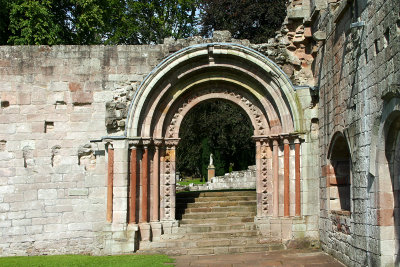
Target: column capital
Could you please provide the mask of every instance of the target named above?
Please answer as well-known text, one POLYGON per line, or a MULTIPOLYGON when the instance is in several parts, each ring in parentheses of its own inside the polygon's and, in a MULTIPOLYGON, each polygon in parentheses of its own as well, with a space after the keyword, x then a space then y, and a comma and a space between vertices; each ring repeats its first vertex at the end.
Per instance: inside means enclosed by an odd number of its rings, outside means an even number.
POLYGON ((129 148, 135 148, 140 145, 141 145, 141 138, 135 138, 133 139, 129 139, 128 144, 129 144, 129 148))
POLYGON ((155 138, 157 139, 153 139, 154 146, 157 148, 155 149, 157 149, 162 146, 164 146, 164 139, 162 138, 155 138))
POLYGON ((252 136, 253 140, 257 142, 257 141, 260 142, 267 142, 271 140, 270 136, 252 136))
POLYGON ((274 138, 273 141, 273 146, 277 147, 278 145, 279 147, 279 139, 278 138, 274 138))
POLYGON ((150 138, 143 138, 142 140, 142 144, 145 148, 152 144, 152 139, 150 138))
POLYGON ((180 140, 180 138, 165 138, 164 141, 166 146, 169 147, 176 147, 178 144, 180 140))

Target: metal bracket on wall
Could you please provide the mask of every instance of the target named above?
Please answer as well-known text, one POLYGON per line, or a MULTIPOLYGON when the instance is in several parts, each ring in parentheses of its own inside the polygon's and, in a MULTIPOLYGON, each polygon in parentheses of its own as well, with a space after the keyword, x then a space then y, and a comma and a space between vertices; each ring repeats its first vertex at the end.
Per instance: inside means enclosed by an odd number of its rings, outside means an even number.
POLYGON ((350 28, 354 28, 363 27, 366 25, 365 21, 358 21, 360 22, 351 23, 350 28))

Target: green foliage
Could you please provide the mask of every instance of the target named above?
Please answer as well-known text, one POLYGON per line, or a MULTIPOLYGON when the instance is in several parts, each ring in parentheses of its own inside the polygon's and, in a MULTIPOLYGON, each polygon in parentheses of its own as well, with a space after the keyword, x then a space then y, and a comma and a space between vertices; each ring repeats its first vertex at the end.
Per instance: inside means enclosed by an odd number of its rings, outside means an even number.
POLYGON ((0 0, 0 45, 2 45, 6 44, 8 39, 11 34, 10 30, 9 29, 10 19, 9 21, 10 6, 10 2, 7 0, 0 0))
POLYGON ((10 2, 6 0, 0 0, 1 13, 0 24, 0 44, 26 45, 49 44, 47 45, 65 44, 146 44, 162 43, 163 39, 167 37, 182 38, 190 36, 196 33, 196 11, 199 5, 198 0, 32 0, 28 1, 22 0, 17 0, 10 2))
POLYGON ((249 119, 241 108, 226 101, 220 100, 214 100, 201 103, 196 106, 187 114, 182 122, 179 135, 181 140, 177 148, 177 169, 184 175, 188 176, 207 177, 207 169, 209 162, 210 153, 214 154, 214 165, 216 169, 216 175, 222 175, 229 171, 229 167, 233 162, 233 170, 242 170, 255 163, 255 144, 251 137, 253 134, 253 128, 249 119))
POLYGON ((55 23, 54 16, 51 12, 52 5, 52 1, 46 0, 39 1, 39 0, 26 1, 22 0, 16 0, 11 3, 10 16, 10 23, 9 27, 12 34, 9 39, 8 42, 12 44, 19 45, 26 44, 30 45, 43 44, 48 44, 52 45, 61 42, 58 38, 60 27, 55 23))
POLYGON ((108 8, 108 4, 107 1, 99 0, 75 0, 73 5, 71 5, 71 10, 73 30, 75 34, 75 44, 98 44, 102 43, 103 36, 103 32, 105 25, 106 18, 103 15, 103 10, 108 8))
POLYGON ((191 179, 178 182, 176 182, 180 185, 185 186, 193 183, 194 184, 205 184, 206 182, 201 179, 197 178, 199 179, 191 179))
POLYGON ((201 33, 206 36, 210 36, 214 30, 229 30, 232 34, 234 38, 243 39, 248 39, 254 43, 266 42, 268 38, 273 37, 275 33, 281 26, 286 15, 286 0, 203 0, 201 7, 201 22, 202 28, 201 33))
POLYGON ((107 43, 140 44, 145 44, 162 43, 164 38, 168 37, 181 38, 187 37, 196 33, 196 19, 195 15, 198 4, 198 0, 126 0, 126 11, 121 18, 121 24, 115 26, 115 31, 112 32, 107 43))
POLYGON ((59 267, 78 266, 82 267, 91 266, 95 267, 110 266, 123 266, 140 267, 144 266, 148 267, 169 266, 163 263, 172 263, 174 260, 165 255, 132 255, 110 256, 99 256, 77 255, 60 255, 56 256, 41 256, 19 257, 0 257, 0 266, 6 267, 10 266, 44 267, 48 266, 55 267, 59 267))

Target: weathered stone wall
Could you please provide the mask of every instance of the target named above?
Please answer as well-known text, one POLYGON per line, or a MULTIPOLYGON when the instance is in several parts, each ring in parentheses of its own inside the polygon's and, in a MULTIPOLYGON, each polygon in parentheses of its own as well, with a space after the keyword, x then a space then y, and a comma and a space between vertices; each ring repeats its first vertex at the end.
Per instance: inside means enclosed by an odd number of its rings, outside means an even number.
MULTIPOLYGON (((30 46, 0 47, 0 212, 0 255, 22 255, 72 253, 92 253, 96 254, 134 252, 135 238, 127 225, 122 224, 114 225, 106 222, 107 198, 107 150, 104 143, 90 143, 106 135, 123 136, 129 103, 141 82, 152 69, 170 54, 190 45, 215 42, 234 42, 257 49, 274 58, 283 58, 278 63, 291 74, 291 61, 282 55, 287 52, 273 43, 269 49, 266 45, 253 45, 245 40, 233 40, 228 33, 221 32, 214 35, 213 39, 204 39, 197 37, 175 41, 166 38, 164 45, 144 46, 30 46)), ((114 205, 126 210, 127 203, 120 203, 119 196, 126 193, 127 181, 116 178, 114 197, 114 205)), ((121 166, 128 163, 125 157, 115 159, 114 173, 119 174, 121 166)), ((308 93, 302 94, 300 89, 299 98, 307 108, 310 101, 308 93)), ((316 218, 315 209, 304 210, 304 215, 312 215, 316 218)))
POLYGON ((138 84, 168 52, 163 46, 118 46, 113 47, 97 46, 16 46, 14 47, 0 47, 0 95, 1 99, 0 120, 0 139, 2 143, 0 155, 0 255, 27 255, 49 253, 109 253, 105 248, 105 241, 110 237, 106 227, 106 174, 107 160, 104 154, 104 145, 99 145, 89 142, 108 134, 105 126, 106 116, 106 102, 113 100, 115 94, 131 84, 138 84))
POLYGON ((371 144, 375 134, 374 127, 378 127, 383 108, 382 92, 399 83, 400 71, 399 12, 400 6, 397 0, 359 1, 332 0, 328 1, 312 1, 311 14, 313 31, 317 36, 319 50, 313 67, 316 83, 319 88, 320 99, 319 103, 320 163, 321 167, 320 192, 321 211, 320 216, 320 238, 323 249, 350 266, 377 266, 391 263, 379 255, 382 251, 389 250, 389 247, 383 248, 379 241, 381 235, 376 210, 378 194, 376 187, 377 179, 374 171, 370 167, 375 160, 374 144, 371 144), (351 206, 350 213, 335 213, 328 203, 332 195, 327 178, 333 170, 329 166, 329 150, 334 134, 339 132, 343 134, 347 140, 351 156, 351 192, 350 196, 351 206), (360 25, 351 25, 359 21, 360 25))
MULTIPOLYGON (((40 46, 0 47, 0 255, 28 255, 48 253, 90 253, 99 254, 133 252, 135 248, 136 230, 124 224, 113 225, 106 221, 107 181, 107 153, 104 143, 89 142, 107 135, 119 136, 124 134, 128 106, 139 85, 155 66, 172 53, 195 44, 217 42, 238 43, 262 52, 280 66, 296 85, 315 86, 319 91, 319 102, 310 96, 308 88, 297 88, 296 93, 304 114, 304 140, 301 147, 302 207, 302 218, 296 218, 289 231, 279 222, 266 226, 268 234, 279 232, 292 234, 296 238, 318 238, 318 204, 320 204, 319 232, 322 248, 350 266, 376 266, 391 263, 390 255, 381 255, 386 247, 394 246, 393 242, 382 243, 382 222, 385 218, 378 216, 378 182, 383 178, 377 176, 378 161, 376 148, 380 141, 377 129, 382 125, 386 103, 382 96, 400 85, 400 64, 399 43, 400 27, 399 6, 397 0, 358 1, 344 0, 289 1, 288 16, 280 32, 266 44, 251 44, 245 40, 233 40, 228 33, 216 33, 213 39, 192 38, 175 41, 167 38, 163 45, 145 46, 40 46), (330 208, 330 198, 336 198, 327 178, 331 173, 329 151, 335 133, 341 133, 347 140, 351 157, 351 188, 349 212, 339 212, 330 208), (315 145, 319 137, 319 150, 315 145), (366 22, 358 25, 351 25, 356 22, 366 22)), ((122 179, 126 171, 119 168, 128 164, 127 155, 116 154, 114 169, 117 177, 114 205, 126 210, 126 205, 127 181, 122 179)), ((115 145, 116 152, 128 150, 125 140, 115 145)), ((113 214, 123 222, 127 212, 113 214)), ((399 93, 397 88, 393 93, 397 98, 399 93)))

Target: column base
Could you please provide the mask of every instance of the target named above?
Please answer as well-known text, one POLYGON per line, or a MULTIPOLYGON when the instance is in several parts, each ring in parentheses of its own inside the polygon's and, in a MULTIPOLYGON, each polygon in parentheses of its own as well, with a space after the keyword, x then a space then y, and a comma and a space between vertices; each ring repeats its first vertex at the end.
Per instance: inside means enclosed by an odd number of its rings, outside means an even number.
POLYGON ((176 220, 170 220, 166 221, 163 221, 161 222, 164 235, 165 234, 172 234, 177 233, 179 225, 179 222, 176 220))
POLYGON ((108 255, 129 254, 133 253, 137 250, 138 246, 138 226, 135 224, 125 224, 127 223, 122 224, 112 223, 113 224, 108 224, 104 227, 103 231, 105 239, 104 254, 108 255))
POLYGON ((162 232, 162 224, 159 222, 150 222, 152 234, 152 239, 153 241, 157 240, 160 240, 162 232))
POLYGON ((150 223, 139 223, 139 228, 141 237, 141 241, 150 241, 151 235, 151 228, 150 223))

